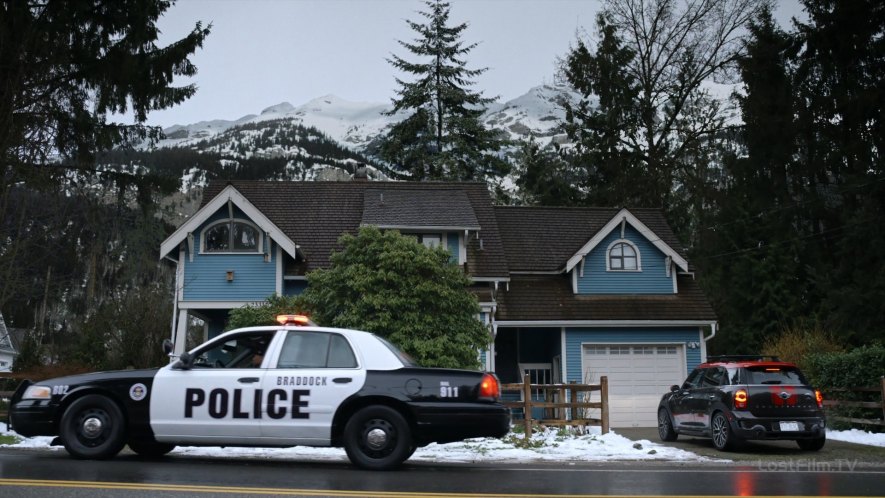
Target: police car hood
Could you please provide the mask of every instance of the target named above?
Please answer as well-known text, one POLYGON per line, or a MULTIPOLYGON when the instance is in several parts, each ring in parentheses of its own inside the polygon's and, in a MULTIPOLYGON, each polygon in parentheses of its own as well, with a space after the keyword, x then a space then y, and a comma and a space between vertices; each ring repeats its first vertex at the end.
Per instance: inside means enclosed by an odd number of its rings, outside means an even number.
POLYGON ((36 384, 70 385, 76 385, 89 384, 101 381, 116 380, 152 379, 160 368, 153 368, 149 369, 107 371, 79 374, 56 378, 43 380, 35 383, 36 384))

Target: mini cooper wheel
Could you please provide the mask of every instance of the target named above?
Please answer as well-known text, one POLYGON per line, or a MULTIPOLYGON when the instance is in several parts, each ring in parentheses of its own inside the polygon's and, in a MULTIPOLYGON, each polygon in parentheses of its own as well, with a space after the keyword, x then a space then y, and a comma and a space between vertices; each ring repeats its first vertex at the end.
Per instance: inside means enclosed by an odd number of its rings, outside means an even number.
POLYGON ((825 436, 820 438, 808 439, 801 439, 796 441, 800 449, 807 451, 817 451, 823 448, 825 444, 826 440, 825 436))
POLYGON ((175 445, 166 443, 162 443, 154 441, 129 441, 128 444, 129 448, 138 455, 149 458, 157 458, 165 455, 172 451, 175 447, 175 445))
POLYGON ((65 411, 62 417, 60 427, 60 435, 66 449, 75 459, 108 459, 116 455, 125 446, 125 421, 121 410, 115 402, 104 396, 92 394, 84 396, 74 401, 65 411))
POLYGON ((678 436, 673 427, 670 416, 666 409, 662 408, 658 412, 658 430, 661 440, 666 441, 675 441, 678 436))
POLYGON ((409 457, 413 444, 408 423, 398 411, 386 406, 371 406, 362 409, 352 416, 345 426, 344 433, 344 446, 349 459, 356 465, 365 469, 380 470, 386 470, 394 468, 399 465, 409 457))
POLYGON ((725 415, 721 412, 716 412, 712 418, 711 429, 712 440, 715 447, 721 451, 729 451, 735 449, 739 443, 737 436, 733 434, 731 426, 725 415))

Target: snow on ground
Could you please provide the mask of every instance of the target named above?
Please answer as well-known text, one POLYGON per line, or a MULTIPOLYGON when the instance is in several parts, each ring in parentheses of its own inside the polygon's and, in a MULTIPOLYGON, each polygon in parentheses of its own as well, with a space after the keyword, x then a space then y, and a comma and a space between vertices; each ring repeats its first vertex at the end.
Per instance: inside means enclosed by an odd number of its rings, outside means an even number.
POLYGON ((837 440, 852 443, 876 446, 885 447, 885 433, 873 433, 864 431, 857 429, 852 429, 848 430, 839 431, 827 430, 827 438, 831 440, 837 440))
MULTIPOLYGON (((530 445, 524 448, 517 445, 522 439, 522 434, 512 433, 502 439, 488 438, 478 438, 449 444, 432 444, 417 450, 409 460, 423 462, 485 462, 508 463, 533 462, 588 462, 622 460, 695 461, 716 461, 684 450, 665 446, 646 440, 633 441, 613 432, 603 435, 598 428, 590 428, 584 435, 550 429, 534 434, 530 445)), ((289 448, 177 447, 171 454, 233 458, 252 458, 282 460, 347 461, 345 450, 338 448, 293 447, 289 448)), ((15 448, 62 448, 50 446, 51 437, 22 438, 20 442, 1 446, 15 448)), ((7 429, 5 424, 0 423, 0 435, 17 435, 7 429)))
MULTIPOLYGON (((614 432, 602 435, 596 427, 589 429, 585 434, 549 429, 533 435, 531 444, 521 447, 522 434, 512 433, 500 439, 490 438, 480 438, 445 444, 432 444, 417 450, 409 461, 469 463, 475 462, 500 463, 563 462, 606 462, 619 460, 670 461, 723 461, 700 456, 694 453, 647 440, 630 440, 614 432)), ((348 461, 344 450, 339 448, 316 448, 299 446, 288 448, 178 447, 171 454, 220 458, 249 458, 275 460, 348 461)), ((827 431, 828 439, 868 445, 885 446, 885 434, 875 434, 854 429, 847 431, 827 431)), ((60 446, 50 447, 51 437, 22 438, 17 443, 0 446, 11 448, 35 448, 61 450, 60 446)), ((7 430, 6 424, 0 423, 0 435, 20 436, 7 430)))

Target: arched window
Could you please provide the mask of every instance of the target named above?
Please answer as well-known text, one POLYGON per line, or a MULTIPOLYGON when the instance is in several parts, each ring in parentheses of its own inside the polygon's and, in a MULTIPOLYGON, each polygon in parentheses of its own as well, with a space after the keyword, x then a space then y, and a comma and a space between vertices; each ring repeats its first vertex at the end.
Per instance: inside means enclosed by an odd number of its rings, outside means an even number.
POLYGON ((609 247, 608 256, 608 270, 615 271, 640 271, 640 262, 639 253, 635 246, 628 241, 620 240, 615 242, 609 247))
POLYGON ((242 220, 227 220, 211 225, 204 230, 202 238, 203 244, 203 252, 211 253, 230 252, 237 252, 256 253, 262 251, 262 238, 259 229, 250 223, 242 220))

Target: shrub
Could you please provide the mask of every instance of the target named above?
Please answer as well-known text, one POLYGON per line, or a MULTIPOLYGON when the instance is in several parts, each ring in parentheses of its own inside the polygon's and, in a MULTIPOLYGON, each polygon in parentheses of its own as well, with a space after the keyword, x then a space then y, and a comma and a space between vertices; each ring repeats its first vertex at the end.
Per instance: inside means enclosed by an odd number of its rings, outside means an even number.
POLYGON ((804 371, 808 369, 807 359, 810 354, 819 353, 840 352, 844 350, 843 343, 834 336, 823 329, 817 324, 809 325, 796 325, 786 328, 776 337, 766 341, 762 350, 762 354, 777 356, 784 361, 795 363, 804 371))
MULTIPOLYGON (((806 373, 813 384, 824 391, 826 396, 837 388, 878 387, 885 372, 885 346, 877 344, 870 346, 866 346, 846 352, 812 353, 808 356, 806 373)), ((882 409, 846 407, 835 407, 827 411, 830 415, 868 419, 882 419, 882 409)), ((874 401, 881 402, 881 392, 838 392, 838 399, 849 401, 874 401)), ((846 428, 848 424, 832 420, 830 425, 837 428, 846 428)), ((883 426, 869 426, 875 431, 883 431, 883 426)))

